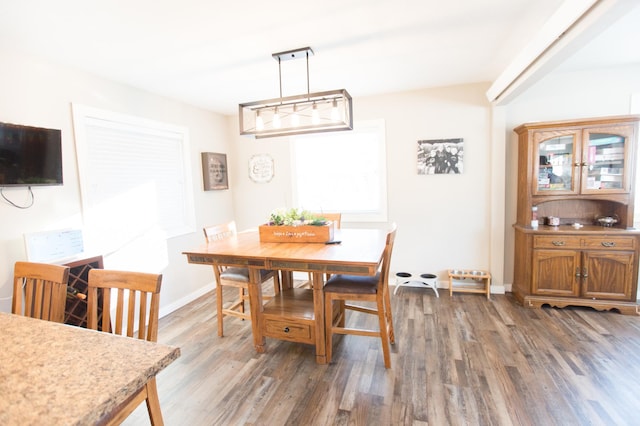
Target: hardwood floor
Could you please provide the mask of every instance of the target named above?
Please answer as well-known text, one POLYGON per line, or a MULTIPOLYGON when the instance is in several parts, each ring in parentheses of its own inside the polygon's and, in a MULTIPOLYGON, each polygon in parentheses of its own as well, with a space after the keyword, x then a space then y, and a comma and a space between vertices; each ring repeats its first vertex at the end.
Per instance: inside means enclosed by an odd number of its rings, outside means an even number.
MULTIPOLYGON (((212 292, 160 320, 159 342, 181 346, 182 356, 157 377, 158 391, 166 425, 598 425, 640 425, 640 318, 582 308, 554 309, 524 309, 506 295, 493 295, 490 301, 481 295, 442 292, 437 299, 431 290, 405 287, 392 297, 396 342, 392 349, 392 370, 384 369, 379 339, 356 336, 340 336, 335 339, 332 365, 316 365, 312 346, 267 339, 267 353, 260 355, 253 350, 250 323, 235 318, 225 319, 225 338, 216 335, 215 296, 212 292)), ((129 425, 149 425, 146 408, 143 403, 124 424, 129 425)), ((377 321, 355 313, 351 321, 377 321)))

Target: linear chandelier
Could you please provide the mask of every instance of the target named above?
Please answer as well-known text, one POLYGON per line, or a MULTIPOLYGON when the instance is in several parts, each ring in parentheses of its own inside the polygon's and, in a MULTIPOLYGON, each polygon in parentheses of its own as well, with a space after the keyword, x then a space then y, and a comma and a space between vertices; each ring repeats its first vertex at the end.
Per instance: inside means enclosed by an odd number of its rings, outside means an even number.
POLYGON ((309 56, 313 54, 312 48, 307 47, 271 54, 278 61, 280 89, 280 97, 276 98, 239 104, 239 122, 241 135, 253 135, 257 138, 261 138, 323 132, 349 130, 353 130, 352 103, 352 98, 345 89, 309 93, 309 56), (306 57, 307 67, 307 94, 282 97, 282 84, 281 61, 296 59, 306 57))

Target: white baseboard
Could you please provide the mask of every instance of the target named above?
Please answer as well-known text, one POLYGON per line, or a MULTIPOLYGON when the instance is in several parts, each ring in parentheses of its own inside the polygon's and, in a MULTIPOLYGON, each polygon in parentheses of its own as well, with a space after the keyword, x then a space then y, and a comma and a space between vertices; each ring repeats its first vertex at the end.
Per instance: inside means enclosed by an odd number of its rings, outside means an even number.
POLYGON ((193 301, 205 294, 215 289, 215 282, 210 282, 201 288, 181 298, 166 306, 160 308, 159 313, 159 317, 161 318, 171 313, 193 301))

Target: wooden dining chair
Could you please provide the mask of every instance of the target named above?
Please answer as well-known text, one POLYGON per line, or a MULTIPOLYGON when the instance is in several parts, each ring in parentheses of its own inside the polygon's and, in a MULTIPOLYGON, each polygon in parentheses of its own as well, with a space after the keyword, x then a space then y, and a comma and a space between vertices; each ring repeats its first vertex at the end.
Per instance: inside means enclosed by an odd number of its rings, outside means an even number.
MULTIPOLYGON (((245 311, 245 304, 249 299, 248 289, 249 281, 249 272, 248 268, 240 267, 233 267, 221 265, 214 265, 213 267, 216 284, 217 308, 218 336, 223 337, 224 333, 223 328, 223 321, 225 316, 231 316, 251 320, 251 315, 245 311), (224 307, 223 290, 224 286, 229 287, 236 287, 238 290, 238 297, 228 307, 224 307)), ((207 242, 221 240, 233 237, 237 233, 235 221, 226 223, 202 228, 207 242)), ((260 270, 261 285, 270 279, 273 279, 274 289, 275 294, 280 293, 280 281, 278 271, 266 270, 260 270)))
MULTIPOLYGON (((341 225, 341 213, 330 213, 316 212, 312 212, 312 214, 319 218, 323 218, 334 223, 334 229, 340 229, 341 225)), ((312 282, 312 273, 308 273, 308 281, 301 283, 297 288, 311 288, 312 282)), ((325 282, 329 277, 329 274, 325 274, 324 278, 325 282)))
MULTIPOLYGON (((162 275, 149 273, 107 270, 103 269, 91 269, 88 274, 87 315, 87 328, 116 334, 153 342, 157 342, 159 311, 159 303, 162 275), (98 322, 98 303, 102 303, 102 320, 98 322), (115 315, 111 308, 112 301, 115 301, 115 315)), ((152 425, 163 425, 163 421, 157 392, 156 377, 150 379, 136 394, 125 402, 108 424, 113 425, 119 424, 125 419, 145 400, 152 425)), ((123 360, 126 360, 126 354, 123 354, 123 360)))
POLYGON ((332 355, 332 339, 334 334, 347 334, 381 338, 385 368, 391 368, 390 350, 389 343, 394 344, 395 340, 388 282, 389 266, 398 225, 394 223, 388 233, 380 270, 375 276, 361 276, 337 274, 328 279, 323 289, 325 300, 326 346, 327 363, 331 361, 332 355), (378 329, 360 329, 345 327, 347 310, 359 311, 368 314, 376 315, 378 319, 378 329), (364 302, 375 302, 375 308, 354 304, 347 303, 347 301, 364 302), (338 301, 339 314, 333 316, 334 301, 338 301))
POLYGON ((12 305, 12 313, 16 314, 60 323, 64 323, 65 308, 67 293, 67 286, 69 275, 69 267, 51 264, 17 261, 14 266, 14 281, 12 305))

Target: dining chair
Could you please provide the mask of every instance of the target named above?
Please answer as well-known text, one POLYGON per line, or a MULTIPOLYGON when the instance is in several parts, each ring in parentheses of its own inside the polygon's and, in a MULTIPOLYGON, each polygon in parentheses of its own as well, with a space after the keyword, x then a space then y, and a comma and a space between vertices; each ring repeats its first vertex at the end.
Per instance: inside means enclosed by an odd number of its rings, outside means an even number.
MULTIPOLYGON (((341 213, 330 213, 316 212, 312 212, 313 215, 320 218, 323 218, 334 223, 334 229, 340 229, 341 225, 341 213)), ((312 284, 312 273, 308 273, 308 281, 301 283, 297 288, 311 288, 312 284)), ((329 277, 329 275, 325 273, 324 280, 326 281, 329 277)))
MULTIPOLYGON (((218 333, 221 338, 224 334, 223 327, 223 321, 225 316, 231 316, 251 320, 250 314, 245 311, 245 304, 249 299, 248 289, 249 281, 249 268, 218 265, 213 266, 216 283, 218 333), (236 287, 238 290, 238 297, 228 307, 224 308, 223 287, 236 287)), ((202 228, 207 242, 221 240, 233 237, 237 233, 235 221, 226 223, 202 228)), ((272 278, 274 287, 275 294, 280 293, 280 280, 278 271, 268 270, 260 270, 260 285, 272 278)), ((265 295, 265 299, 270 298, 265 295)))
POLYGON ((41 263, 19 261, 14 264, 14 281, 12 305, 12 313, 16 314, 60 323, 64 323, 65 310, 69 272, 69 267, 57 265, 41 263))
POLYGON ((395 340, 388 282, 389 266, 397 229, 397 225, 393 222, 387 234, 385 248, 379 272, 374 276, 361 276, 337 274, 330 277, 323 288, 325 301, 326 347, 327 362, 331 362, 332 354, 332 340, 334 334, 347 334, 381 338, 385 368, 391 368, 390 350, 389 343, 394 344, 395 340), (378 329, 352 328, 346 326, 346 313, 350 310, 378 316, 378 329), (338 314, 334 317, 334 301, 338 301, 337 306, 339 310, 338 314), (364 305, 360 302, 375 302, 375 308, 364 305), (356 302, 360 304, 351 304, 346 301, 356 302))
MULTIPOLYGON (((158 274, 138 272, 118 271, 103 269, 91 269, 88 274, 87 315, 87 328, 157 343, 159 311, 159 303, 162 275, 158 274), (102 303, 102 319, 98 322, 98 303, 102 303), (111 306, 115 300, 115 311, 111 306)), ((157 392, 156 377, 150 379, 135 395, 125 402, 116 415, 108 424, 117 425, 125 419, 145 400, 152 425, 164 425, 157 392)), ((123 354, 123 360, 126 360, 126 354, 123 354)))

